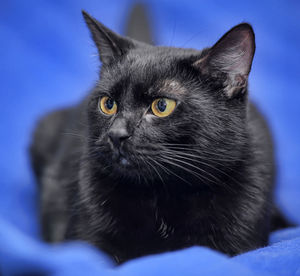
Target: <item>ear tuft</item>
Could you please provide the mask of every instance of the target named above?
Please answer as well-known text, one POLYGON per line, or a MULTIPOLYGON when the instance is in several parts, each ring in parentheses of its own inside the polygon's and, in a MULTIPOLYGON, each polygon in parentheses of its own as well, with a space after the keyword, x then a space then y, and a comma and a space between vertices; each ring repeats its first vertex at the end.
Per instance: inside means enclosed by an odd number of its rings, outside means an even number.
POLYGON ((92 37, 98 49, 101 62, 106 64, 110 63, 117 58, 125 54, 129 49, 135 47, 132 41, 115 33, 106 27, 101 23, 87 13, 86 11, 82 10, 82 14, 87 25, 92 35, 92 37))
POLYGON ((255 36, 251 24, 243 23, 236 26, 227 32, 207 53, 204 57, 194 63, 194 66, 198 67, 203 73, 221 72, 227 74, 227 83, 226 92, 227 96, 231 97, 239 91, 244 91, 247 85, 248 76, 250 72, 255 49, 255 36))

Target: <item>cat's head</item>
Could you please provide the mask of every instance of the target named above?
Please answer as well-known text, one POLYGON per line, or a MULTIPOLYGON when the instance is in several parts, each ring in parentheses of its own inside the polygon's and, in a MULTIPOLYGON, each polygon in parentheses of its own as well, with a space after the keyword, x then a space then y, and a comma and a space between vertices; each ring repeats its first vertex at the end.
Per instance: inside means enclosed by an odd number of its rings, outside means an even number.
POLYGON ((152 46, 118 35, 84 12, 84 16, 98 50, 102 64, 99 81, 90 97, 88 109, 90 152, 96 154, 99 162, 115 175, 132 176, 137 179, 145 176, 148 180, 167 181, 172 178, 188 182, 195 180, 202 182, 215 182, 219 171, 239 160, 246 144, 247 82, 255 50, 254 34, 250 25, 245 23, 238 25, 226 33, 213 47, 199 50, 152 46))

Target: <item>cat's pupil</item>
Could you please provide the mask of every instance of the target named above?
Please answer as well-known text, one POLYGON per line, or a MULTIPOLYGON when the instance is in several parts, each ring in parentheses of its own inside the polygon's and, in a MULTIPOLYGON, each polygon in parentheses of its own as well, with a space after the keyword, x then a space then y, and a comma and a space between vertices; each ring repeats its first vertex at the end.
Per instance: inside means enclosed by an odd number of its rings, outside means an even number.
POLYGON ((157 103, 157 107, 160 112, 164 112, 166 110, 167 104, 165 100, 164 99, 160 99, 157 103))
POLYGON ((109 98, 109 100, 108 98, 105 104, 107 108, 108 110, 109 108, 109 110, 113 108, 114 104, 114 100, 109 98))

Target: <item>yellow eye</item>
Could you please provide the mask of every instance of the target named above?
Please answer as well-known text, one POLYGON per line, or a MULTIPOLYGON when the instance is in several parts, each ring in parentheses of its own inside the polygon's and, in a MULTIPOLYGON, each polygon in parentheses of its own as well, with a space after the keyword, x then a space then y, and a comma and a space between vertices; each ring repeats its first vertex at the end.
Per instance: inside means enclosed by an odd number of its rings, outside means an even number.
POLYGON ((101 98, 99 102, 99 106, 102 112, 107 115, 112 115, 116 113, 117 111, 117 105, 115 101, 113 99, 106 96, 105 96, 101 98))
POLYGON ((171 99, 165 98, 159 98, 155 100, 154 99, 151 106, 153 114, 159 117, 165 117, 171 114, 174 110, 176 106, 176 101, 171 99))

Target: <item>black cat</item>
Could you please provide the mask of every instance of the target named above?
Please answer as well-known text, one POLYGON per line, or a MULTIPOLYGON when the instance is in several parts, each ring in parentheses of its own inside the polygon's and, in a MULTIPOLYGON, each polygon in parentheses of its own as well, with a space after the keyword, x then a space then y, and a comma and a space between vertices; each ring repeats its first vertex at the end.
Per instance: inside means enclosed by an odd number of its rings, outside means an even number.
POLYGON ((251 25, 244 23, 236 26, 224 35, 213 47, 199 50, 164 47, 157 47, 118 35, 84 12, 84 17, 98 50, 102 64, 99 81, 89 95, 76 106, 55 112, 42 119, 36 130, 31 150, 33 166, 40 186, 43 233, 45 239, 52 242, 67 239, 80 239, 95 245, 109 254, 119 263, 140 256, 198 245, 207 246, 230 255, 234 255, 266 245, 271 227, 271 217, 274 209, 272 196, 274 179, 274 166, 272 140, 265 121, 255 107, 248 100, 247 84, 255 49, 255 39, 251 25))

